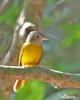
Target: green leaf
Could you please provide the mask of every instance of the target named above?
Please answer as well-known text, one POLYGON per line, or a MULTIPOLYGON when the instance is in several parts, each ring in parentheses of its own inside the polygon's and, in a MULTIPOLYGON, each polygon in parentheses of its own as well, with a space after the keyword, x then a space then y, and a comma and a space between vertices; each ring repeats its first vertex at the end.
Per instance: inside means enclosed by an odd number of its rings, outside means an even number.
POLYGON ((15 99, 16 100, 43 100, 44 96, 44 91, 45 89, 44 84, 38 81, 28 81, 24 87, 20 89, 18 93, 16 94, 15 99))

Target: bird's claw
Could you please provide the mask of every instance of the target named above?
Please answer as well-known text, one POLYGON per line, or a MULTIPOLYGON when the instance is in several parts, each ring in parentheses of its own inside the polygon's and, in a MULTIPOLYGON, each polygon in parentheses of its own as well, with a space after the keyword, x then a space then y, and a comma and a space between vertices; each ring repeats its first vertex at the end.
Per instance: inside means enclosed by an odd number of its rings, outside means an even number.
POLYGON ((29 68, 25 65, 23 65, 22 68, 29 68))

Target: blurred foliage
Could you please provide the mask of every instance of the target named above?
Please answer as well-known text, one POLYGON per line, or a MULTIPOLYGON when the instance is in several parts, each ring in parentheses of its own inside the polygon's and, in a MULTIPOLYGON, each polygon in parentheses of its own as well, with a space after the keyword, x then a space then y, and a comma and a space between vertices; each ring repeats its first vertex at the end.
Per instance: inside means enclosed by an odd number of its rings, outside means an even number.
MULTIPOLYGON (((9 30, 8 33, 6 30, 6 35, 3 31, 1 32, 0 33, 0 56, 2 56, 8 47, 6 46, 4 45, 8 45, 9 47, 10 42, 12 38, 12 34, 9 34, 9 30), (9 42, 8 43, 8 41, 9 41, 9 42), (4 48, 5 48, 5 49, 4 50, 4 48)), ((11 30, 10 31, 11 33, 11 30)))
POLYGON ((5 10, 5 12, 1 15, 0 16, 0 60, 9 47, 12 40, 14 28, 16 24, 17 19, 23 7, 24 2, 23 1, 25 0, 19 0, 15 1, 17 0, 12 0, 5 10))
POLYGON ((49 5, 50 4, 53 4, 57 2, 59 0, 48 0, 49 5))
POLYGON ((80 42, 80 23, 74 23, 76 24, 71 23, 73 24, 67 23, 61 23, 60 28, 61 26, 61 29, 65 32, 63 33, 71 34, 65 38, 62 42, 62 43, 64 47, 68 47, 75 43, 80 42))
MULTIPOLYGON (((43 57, 40 63, 41 65, 45 67, 46 66, 53 69, 65 72, 76 73, 80 73, 80 12, 80 0, 48 0, 48 1, 44 14, 42 23, 44 32, 49 39, 49 41, 44 41, 43 44, 44 52, 43 57)), ((15 100, 43 100, 45 95, 45 100, 63 100, 64 97, 64 99, 65 100, 80 100, 80 89, 62 89, 58 90, 53 88, 51 85, 46 83, 46 84, 36 81, 30 81, 32 82, 28 82, 17 94, 16 93, 15 100), (65 98, 67 96, 73 96, 73 98, 65 98), (46 85, 46 90, 45 88, 46 85)), ((12 0, 12 1, 9 5, 5 11, 0 17, 0 58, 8 48, 10 43, 11 43, 14 28, 16 24, 16 21, 23 7, 23 0, 12 0)), ((1 98, 0 98, 1 100, 3 99, 1 98)))
POLYGON ((47 100, 54 100, 52 99, 57 100, 80 100, 80 95, 78 95, 78 94, 80 90, 80 89, 60 89, 58 92, 51 95, 44 99, 47 100))
POLYGON ((21 3, 17 0, 18 1, 14 0, 11 4, 7 9, 5 13, 4 14, 0 16, 0 22, 5 22, 7 24, 14 25, 15 24, 17 19, 19 15, 21 10, 22 10, 23 4, 23 2, 21 2, 21 3), (19 5, 19 6, 18 7, 18 5, 19 5))
POLYGON ((51 16, 47 16, 43 21, 43 25, 45 29, 46 28, 50 27, 51 24, 53 19, 52 18, 51 16))
POLYGON ((62 64, 58 65, 58 67, 56 66, 55 65, 54 69, 57 70, 65 72, 74 73, 74 72, 79 73, 80 66, 80 62, 76 63, 70 64, 66 64, 68 65, 62 64))
POLYGON ((28 81, 24 87, 20 89, 18 93, 16 94, 15 99, 16 100, 43 100, 45 92, 45 88, 44 84, 38 81, 28 81))

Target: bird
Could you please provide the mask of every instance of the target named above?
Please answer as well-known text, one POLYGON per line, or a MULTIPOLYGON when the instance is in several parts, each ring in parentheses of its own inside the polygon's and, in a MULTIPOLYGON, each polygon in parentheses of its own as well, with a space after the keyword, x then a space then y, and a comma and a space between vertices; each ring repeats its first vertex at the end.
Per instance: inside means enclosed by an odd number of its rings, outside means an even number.
MULTIPOLYGON (((24 67, 38 67, 39 64, 43 54, 43 48, 42 43, 44 40, 48 40, 49 39, 40 32, 38 31, 31 31, 27 37, 26 41, 24 41, 26 42, 22 44, 24 45, 22 45, 19 57, 19 66, 24 67)), ((24 80, 16 80, 16 81, 13 87, 14 92, 16 92, 20 89, 18 88, 22 88, 24 85, 26 81, 24 80)))

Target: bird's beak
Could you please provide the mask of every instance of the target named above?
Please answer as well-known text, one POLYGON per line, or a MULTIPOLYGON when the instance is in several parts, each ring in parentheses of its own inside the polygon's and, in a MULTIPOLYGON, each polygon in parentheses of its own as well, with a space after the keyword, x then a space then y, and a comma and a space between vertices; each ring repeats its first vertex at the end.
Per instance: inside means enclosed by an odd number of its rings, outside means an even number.
POLYGON ((48 38, 44 36, 42 36, 42 40, 48 40, 48 38))

